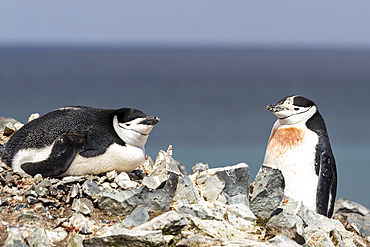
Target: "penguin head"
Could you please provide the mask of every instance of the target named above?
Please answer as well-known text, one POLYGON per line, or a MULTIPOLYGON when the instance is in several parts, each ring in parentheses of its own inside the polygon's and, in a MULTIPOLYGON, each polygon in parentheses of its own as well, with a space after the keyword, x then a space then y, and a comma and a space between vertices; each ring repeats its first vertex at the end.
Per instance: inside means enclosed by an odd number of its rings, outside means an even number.
POLYGON ((280 100, 275 104, 267 105, 267 109, 276 115, 282 124, 295 124, 303 121, 304 122, 311 118, 317 111, 317 108, 314 102, 307 98, 298 95, 286 97, 280 100))
POLYGON ((114 129, 119 137, 126 143, 133 146, 142 147, 144 146, 147 140, 148 136, 154 125, 159 122, 159 118, 154 116, 153 117, 145 115, 144 113, 139 110, 134 109, 130 108, 123 108, 118 110, 114 113, 113 120, 113 125, 114 129))

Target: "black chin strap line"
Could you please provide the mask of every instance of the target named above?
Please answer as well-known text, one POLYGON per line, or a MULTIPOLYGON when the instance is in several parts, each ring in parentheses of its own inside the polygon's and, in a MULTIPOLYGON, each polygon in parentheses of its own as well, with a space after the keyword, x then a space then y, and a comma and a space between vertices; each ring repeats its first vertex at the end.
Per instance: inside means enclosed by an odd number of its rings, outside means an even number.
POLYGON ((280 118, 277 119, 282 120, 283 120, 295 115, 302 114, 308 112, 312 107, 311 105, 306 111, 294 114, 291 115, 286 117, 280 118))

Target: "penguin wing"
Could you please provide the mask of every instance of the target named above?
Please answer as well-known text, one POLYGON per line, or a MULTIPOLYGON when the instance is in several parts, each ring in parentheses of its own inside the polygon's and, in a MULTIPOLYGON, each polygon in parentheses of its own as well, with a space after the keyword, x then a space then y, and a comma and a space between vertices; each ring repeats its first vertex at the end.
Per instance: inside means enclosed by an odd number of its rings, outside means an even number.
POLYGON ((25 163, 21 165, 21 169, 27 173, 33 176, 40 173, 44 177, 52 177, 60 175, 66 171, 69 167, 78 153, 86 149, 86 136, 82 134, 70 133, 66 133, 58 137, 55 142, 52 149, 50 156, 45 160, 39 162, 29 163, 25 163))
POLYGON ((318 176, 319 176, 317 191, 316 208, 317 213, 324 215, 330 218, 332 216, 334 208, 334 204, 336 195, 337 179, 336 167, 334 158, 332 154, 325 151, 322 152, 320 157, 319 172, 318 176))

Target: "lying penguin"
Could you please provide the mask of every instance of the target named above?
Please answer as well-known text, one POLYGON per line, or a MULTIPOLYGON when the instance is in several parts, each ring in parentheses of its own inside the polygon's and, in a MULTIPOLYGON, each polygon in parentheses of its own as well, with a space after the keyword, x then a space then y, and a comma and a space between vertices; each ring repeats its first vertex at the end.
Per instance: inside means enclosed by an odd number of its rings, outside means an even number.
POLYGON ((319 112, 315 103, 305 97, 299 96, 290 96, 282 99, 275 104, 267 106, 267 109, 276 115, 278 118, 273 127, 268 143, 265 155, 264 164, 281 170, 285 180, 285 195, 290 197, 298 201, 302 201, 305 206, 317 212, 330 218, 333 213, 335 199, 337 186, 337 174, 335 160, 331 148, 325 124, 323 119, 319 112))
POLYGON ((145 156, 144 146, 152 129, 159 121, 159 117, 149 117, 139 110, 128 108, 113 110, 77 106, 58 109, 28 123, 16 132, 2 148, 2 161, 12 167, 15 172, 22 174, 26 173, 32 175, 40 174, 44 177, 66 176, 73 175, 96 174, 113 170, 124 172, 130 172, 143 163, 145 156))

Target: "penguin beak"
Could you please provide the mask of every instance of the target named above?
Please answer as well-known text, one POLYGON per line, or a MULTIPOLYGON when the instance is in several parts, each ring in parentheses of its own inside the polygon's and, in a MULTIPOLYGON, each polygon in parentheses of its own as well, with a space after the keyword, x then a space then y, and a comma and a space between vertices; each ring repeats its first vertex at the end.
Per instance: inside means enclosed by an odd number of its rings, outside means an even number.
POLYGON ((154 125, 156 124, 161 120, 158 117, 154 116, 150 116, 146 117, 142 122, 141 120, 140 124, 150 125, 154 125))
POLYGON ((266 109, 274 113, 286 110, 290 110, 288 108, 281 106, 283 105, 277 104, 271 104, 267 106, 266 109))

